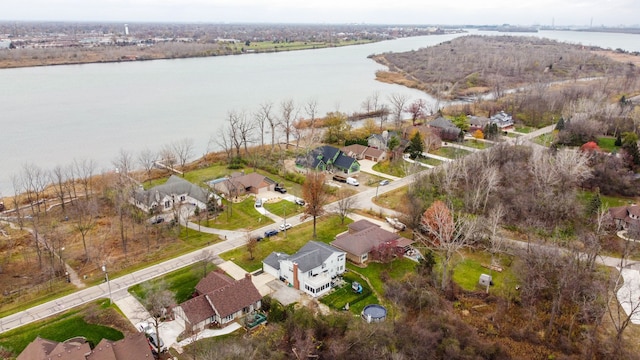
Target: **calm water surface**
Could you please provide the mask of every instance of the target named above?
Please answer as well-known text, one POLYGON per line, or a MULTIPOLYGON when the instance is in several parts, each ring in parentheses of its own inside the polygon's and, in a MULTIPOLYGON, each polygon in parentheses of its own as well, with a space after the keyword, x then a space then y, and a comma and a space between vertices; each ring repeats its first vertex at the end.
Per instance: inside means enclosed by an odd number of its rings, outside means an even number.
MULTIPOLYGON (((193 138, 197 156, 209 150, 209 139, 217 134, 230 110, 254 112, 262 102, 273 101, 276 114, 281 100, 293 99, 299 107, 311 99, 317 99, 319 115, 336 110, 349 113, 360 110, 360 105, 365 98, 377 92, 385 103, 391 93, 401 93, 412 99, 431 97, 419 91, 375 81, 375 72, 384 68, 366 57, 375 53, 405 51, 434 45, 461 35, 442 35, 409 38, 364 45, 304 51, 220 57, 103 64, 93 64, 0 70, 0 131, 3 146, 0 161, 0 194, 12 194, 11 175, 19 173, 23 164, 32 163, 47 169, 71 163, 74 159, 94 159, 101 171, 112 168, 111 162, 121 148, 136 154, 144 148, 159 150, 163 145, 185 138, 193 138)), ((535 34, 516 34, 546 37, 568 42, 634 51, 640 51, 640 35, 545 31, 535 34)), ((490 35, 497 33, 477 32, 490 35)))

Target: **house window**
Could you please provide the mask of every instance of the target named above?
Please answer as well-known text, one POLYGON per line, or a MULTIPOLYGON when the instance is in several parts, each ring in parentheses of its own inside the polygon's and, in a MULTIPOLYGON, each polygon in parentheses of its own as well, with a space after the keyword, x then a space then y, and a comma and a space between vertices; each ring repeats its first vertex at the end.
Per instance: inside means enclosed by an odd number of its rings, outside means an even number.
POLYGON ((223 318, 223 322, 227 322, 233 320, 235 316, 235 313, 231 314, 223 318))
POLYGON ((171 203, 168 199, 167 201, 165 201, 164 206, 165 208, 169 208, 171 207, 171 203))
POLYGON ((181 196, 180 197, 180 201, 185 201, 186 199, 187 198, 183 195, 181 196))

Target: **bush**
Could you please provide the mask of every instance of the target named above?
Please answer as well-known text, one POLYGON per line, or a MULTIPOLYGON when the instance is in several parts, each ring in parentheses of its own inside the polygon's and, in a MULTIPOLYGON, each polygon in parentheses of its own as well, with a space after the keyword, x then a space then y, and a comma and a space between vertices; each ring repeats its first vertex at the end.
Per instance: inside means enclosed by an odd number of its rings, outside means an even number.
POLYGON ((284 179, 301 185, 303 184, 305 180, 305 176, 301 174, 292 172, 286 172, 284 175, 284 179))

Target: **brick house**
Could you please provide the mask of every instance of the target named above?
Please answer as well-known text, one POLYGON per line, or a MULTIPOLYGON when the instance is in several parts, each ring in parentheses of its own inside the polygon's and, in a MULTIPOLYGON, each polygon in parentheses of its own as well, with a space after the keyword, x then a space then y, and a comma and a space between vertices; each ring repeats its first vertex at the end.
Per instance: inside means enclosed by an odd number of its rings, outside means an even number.
POLYGON ((261 307, 261 301, 262 297, 252 282, 250 274, 246 274, 243 279, 235 280, 223 273, 216 271, 212 271, 196 285, 196 291, 193 298, 182 303, 173 309, 176 318, 184 319, 186 331, 198 332, 210 325, 217 325, 222 326, 257 310, 261 307))
POLYGON ((383 229, 378 225, 366 220, 360 220, 348 225, 350 229, 346 232, 337 236, 331 245, 347 253, 347 259, 357 264, 365 264, 370 258, 371 252, 383 244, 396 248, 398 253, 402 253, 414 242, 396 234, 383 229))

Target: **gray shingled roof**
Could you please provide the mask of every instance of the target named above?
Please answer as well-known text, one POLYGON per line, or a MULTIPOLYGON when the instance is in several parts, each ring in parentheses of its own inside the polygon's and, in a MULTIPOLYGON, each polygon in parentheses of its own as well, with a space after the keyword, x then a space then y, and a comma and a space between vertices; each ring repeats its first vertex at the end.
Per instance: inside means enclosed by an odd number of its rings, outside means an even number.
POLYGON ((160 201, 164 196, 169 195, 187 194, 189 196, 203 203, 207 203, 207 191, 173 174, 167 181, 166 183, 152 188, 148 190, 139 189, 134 192, 134 196, 136 200, 150 207, 155 202, 160 201))
POLYGON ((428 123, 429 126, 439 128, 457 128, 451 121, 443 117, 439 117, 434 120, 428 123))
POLYGON ((300 271, 305 272, 310 270, 319 266, 333 254, 336 253, 344 253, 340 250, 327 244, 315 241, 310 241, 302 247, 296 254, 289 256, 288 260, 297 263, 300 271))
POLYGON ((286 259, 290 256, 288 254, 276 252, 273 252, 263 260, 263 264, 264 263, 272 267, 277 270, 281 269, 280 268, 280 261, 286 259))

